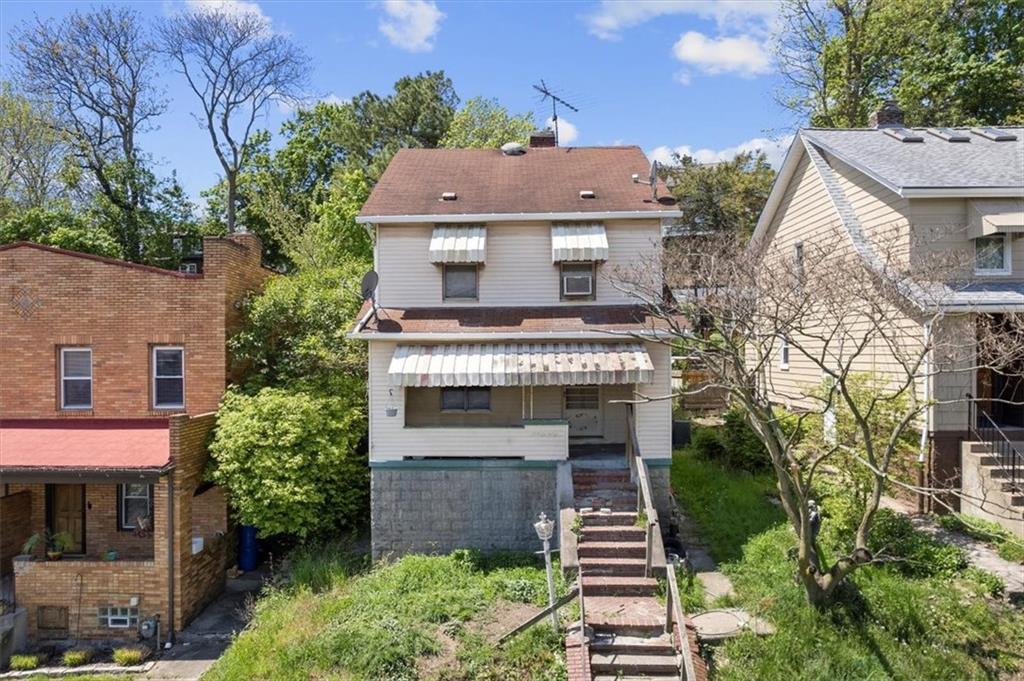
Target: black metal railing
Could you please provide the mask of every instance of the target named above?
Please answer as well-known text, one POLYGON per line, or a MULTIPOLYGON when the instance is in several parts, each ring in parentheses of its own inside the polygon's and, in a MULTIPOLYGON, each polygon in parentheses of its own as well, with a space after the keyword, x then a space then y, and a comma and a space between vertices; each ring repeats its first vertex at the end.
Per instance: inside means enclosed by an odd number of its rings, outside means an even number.
POLYGON ((1009 486, 1009 491, 1016 493, 1024 492, 1024 455, 1017 448, 988 412, 980 408, 976 400, 969 393, 967 396, 969 407, 968 430, 972 438, 989 446, 991 450, 990 456, 996 458, 996 464, 1008 476, 1006 480, 1009 486))

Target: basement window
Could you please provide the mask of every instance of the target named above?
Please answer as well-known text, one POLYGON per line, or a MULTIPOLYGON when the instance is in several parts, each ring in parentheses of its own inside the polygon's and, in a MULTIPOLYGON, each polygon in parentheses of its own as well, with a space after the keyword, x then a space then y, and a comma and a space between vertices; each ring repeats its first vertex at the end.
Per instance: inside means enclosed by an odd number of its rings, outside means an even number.
POLYGON ((98 608, 98 625, 113 629, 129 629, 138 626, 139 616, 139 608, 133 607, 102 606, 98 608))

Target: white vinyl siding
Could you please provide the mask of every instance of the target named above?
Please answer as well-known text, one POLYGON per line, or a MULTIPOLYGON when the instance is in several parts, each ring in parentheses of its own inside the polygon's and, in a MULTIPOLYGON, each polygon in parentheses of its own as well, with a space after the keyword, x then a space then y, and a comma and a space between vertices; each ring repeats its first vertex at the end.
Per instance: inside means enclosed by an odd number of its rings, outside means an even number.
MULTIPOLYGON (((480 266, 478 301, 444 301, 442 287, 442 266, 430 263, 428 253, 434 225, 382 225, 378 227, 377 258, 376 266, 379 273, 378 302, 385 307, 423 307, 469 305, 512 306, 564 305, 561 296, 560 268, 551 262, 551 222, 511 222, 487 224, 487 262, 480 266)), ((596 296, 593 301, 579 301, 580 304, 618 304, 635 302, 632 298, 606 282, 618 268, 628 269, 652 260, 659 253, 661 228, 658 219, 608 221, 604 223, 609 244, 609 259, 597 267, 596 296)))

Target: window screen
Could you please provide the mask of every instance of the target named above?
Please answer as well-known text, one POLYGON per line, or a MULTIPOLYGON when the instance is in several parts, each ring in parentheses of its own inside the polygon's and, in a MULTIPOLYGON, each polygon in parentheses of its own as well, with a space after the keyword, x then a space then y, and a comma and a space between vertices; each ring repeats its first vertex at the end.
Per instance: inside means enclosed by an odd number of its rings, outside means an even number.
POLYGON ((561 293, 562 297, 583 298, 592 297, 594 293, 594 267, 592 263, 566 263, 561 266, 562 289, 561 293))
POLYGON ((490 388, 484 387, 463 387, 461 388, 442 388, 441 407, 443 411, 490 411, 490 388))
POLYGON ((444 299, 476 299, 478 295, 478 274, 476 265, 446 265, 444 269, 443 277, 444 281, 444 299))
POLYGON ((119 514, 119 524, 121 529, 139 529, 140 519, 144 526, 152 526, 149 521, 152 517, 152 486, 146 483, 127 483, 119 486, 120 497, 119 514))
POLYGON ((87 409, 92 407, 92 356, 91 349, 85 348, 62 348, 61 353, 61 406, 65 409, 87 409))
POLYGON ((1009 269, 1007 262, 1007 245, 1005 236, 995 236, 975 239, 976 259, 976 270, 980 272, 1003 272, 1009 269))
POLYGON ((153 391, 154 407, 161 408, 184 407, 184 356, 183 349, 179 347, 156 347, 153 351, 153 362, 154 380, 153 391))

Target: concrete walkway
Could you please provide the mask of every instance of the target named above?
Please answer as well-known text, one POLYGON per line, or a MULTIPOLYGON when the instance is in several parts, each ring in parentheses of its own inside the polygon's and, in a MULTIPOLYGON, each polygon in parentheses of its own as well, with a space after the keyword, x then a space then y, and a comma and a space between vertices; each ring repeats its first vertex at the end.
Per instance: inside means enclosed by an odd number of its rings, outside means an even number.
POLYGON ((250 601, 256 597, 266 577, 264 570, 257 570, 228 580, 224 593, 212 603, 179 635, 177 643, 158 660, 150 671, 140 678, 167 681, 196 681, 221 656, 232 640, 247 624, 250 601))
POLYGON ((909 517, 914 527, 941 542, 956 546, 965 551, 968 561, 972 566, 1001 578, 1006 586, 1006 599, 1016 603, 1024 602, 1024 566, 1004 559, 993 549, 981 540, 975 539, 959 532, 948 530, 937 524, 931 516, 917 514, 914 509, 902 501, 888 497, 882 497, 881 506, 909 517))

